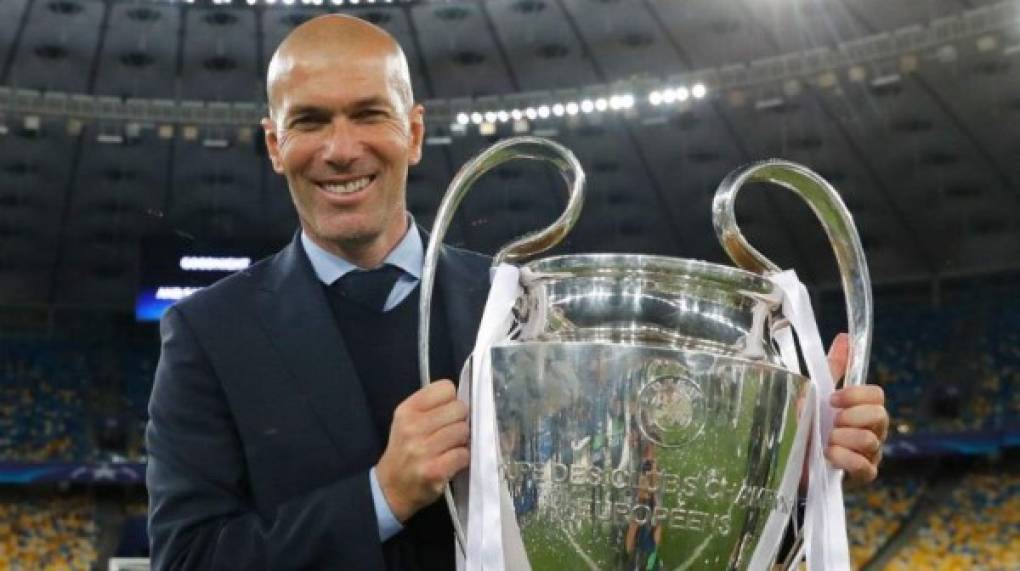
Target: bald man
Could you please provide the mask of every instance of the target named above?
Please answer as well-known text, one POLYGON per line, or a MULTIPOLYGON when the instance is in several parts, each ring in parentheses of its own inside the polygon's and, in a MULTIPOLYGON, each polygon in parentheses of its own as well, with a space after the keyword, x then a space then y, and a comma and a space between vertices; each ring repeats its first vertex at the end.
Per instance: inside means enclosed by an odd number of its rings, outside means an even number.
MULTIPOLYGON (((149 519, 153 569, 454 569, 454 540, 449 517, 439 499, 443 485, 468 464, 466 406, 458 401, 450 379, 419 388, 416 347, 418 287, 423 261, 423 237, 405 209, 407 169, 419 161, 424 130, 422 106, 414 104, 406 59, 395 41, 381 29, 351 17, 332 15, 315 18, 295 29, 276 50, 266 74, 269 115, 262 123, 273 170, 286 177, 301 229, 283 251, 182 301, 168 311, 161 322, 162 351, 149 408, 147 482, 150 498, 149 519)), ((471 349, 487 293, 489 259, 445 246, 440 257, 432 321, 431 371, 439 378, 452 379, 471 349)))

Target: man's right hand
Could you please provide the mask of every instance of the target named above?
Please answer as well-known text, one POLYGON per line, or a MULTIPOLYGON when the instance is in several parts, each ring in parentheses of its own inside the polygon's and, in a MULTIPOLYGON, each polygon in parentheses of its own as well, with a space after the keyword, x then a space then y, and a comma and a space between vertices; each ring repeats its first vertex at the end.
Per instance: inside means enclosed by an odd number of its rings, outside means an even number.
POLYGON ((401 522, 405 522, 419 510, 435 501, 441 494, 446 483, 457 473, 469 465, 469 428, 467 420, 468 406, 457 399, 454 384, 449 380, 443 379, 417 391, 401 403, 395 410, 387 447, 376 467, 376 475, 386 500, 394 516, 401 522))

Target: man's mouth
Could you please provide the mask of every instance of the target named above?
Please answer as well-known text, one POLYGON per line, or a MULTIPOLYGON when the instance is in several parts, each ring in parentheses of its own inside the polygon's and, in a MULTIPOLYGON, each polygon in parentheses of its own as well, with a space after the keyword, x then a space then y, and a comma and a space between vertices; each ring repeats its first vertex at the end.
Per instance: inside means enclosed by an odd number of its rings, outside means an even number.
POLYGON ((342 195, 352 194, 361 190, 370 184, 374 179, 375 175, 367 175, 342 183, 321 183, 317 186, 331 194, 342 195))

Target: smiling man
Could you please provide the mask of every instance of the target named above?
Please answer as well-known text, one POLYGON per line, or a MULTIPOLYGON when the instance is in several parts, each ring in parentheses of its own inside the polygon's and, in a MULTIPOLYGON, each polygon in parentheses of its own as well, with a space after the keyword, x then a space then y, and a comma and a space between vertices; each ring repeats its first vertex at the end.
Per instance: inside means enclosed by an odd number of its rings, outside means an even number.
POLYGON ((150 405, 148 483, 153 560, 155 569, 454 569, 454 537, 449 517, 439 498, 445 482, 468 464, 466 406, 455 398, 454 375, 472 347, 488 286, 488 258, 446 247, 441 252, 432 322, 434 331, 431 360, 438 382, 420 390, 416 348, 418 285, 424 258, 422 235, 405 210, 407 169, 421 160, 424 109, 413 101, 406 59, 397 43, 381 29, 355 18, 329 14, 297 27, 276 50, 267 72, 269 115, 262 123, 273 169, 285 176, 302 228, 290 245, 276 255, 193 296, 170 309, 161 323, 162 352, 150 405))
POLYGON ((315 20, 301 27, 283 42, 270 62, 267 81, 270 117, 263 121, 268 149, 275 172, 285 175, 305 233, 319 246, 362 267, 376 267, 407 231, 405 189, 408 167, 419 162, 424 131, 423 108, 413 102, 406 58, 391 38, 357 20, 334 16, 315 20))

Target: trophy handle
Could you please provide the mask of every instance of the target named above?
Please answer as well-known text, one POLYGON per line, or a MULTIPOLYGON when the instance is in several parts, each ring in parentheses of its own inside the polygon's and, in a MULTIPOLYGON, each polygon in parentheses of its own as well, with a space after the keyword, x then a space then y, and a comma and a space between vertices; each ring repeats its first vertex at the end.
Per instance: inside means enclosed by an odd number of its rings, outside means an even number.
POLYGON ((750 164, 731 172, 722 182, 716 192, 713 203, 713 223, 720 242, 731 259, 741 268, 760 273, 771 273, 781 271, 778 267, 747 242, 736 221, 734 203, 740 188, 749 182, 771 182, 792 191, 807 203, 821 223, 835 252, 845 296, 849 334, 851 343, 850 360, 844 383, 847 387, 865 383, 870 353, 873 319, 873 306, 869 272, 858 234, 850 213, 834 188, 818 174, 803 166, 789 161, 773 159, 750 164))
MULTIPOLYGON (((438 208, 426 251, 421 283, 419 310, 418 353, 421 385, 426 388, 431 382, 429 359, 431 305, 440 246, 448 230, 455 211, 472 186, 483 174, 508 161, 516 159, 547 160, 557 167, 568 187, 568 198, 565 210, 558 219, 544 230, 523 236, 504 246, 494 257, 493 266, 503 262, 515 262, 549 249, 559 243, 576 223, 583 203, 584 171, 574 154, 564 146, 547 139, 536 137, 512 137, 492 145, 463 166, 454 177, 438 208)), ((464 552, 466 545, 464 531, 448 484, 444 494, 461 551, 464 552)))

